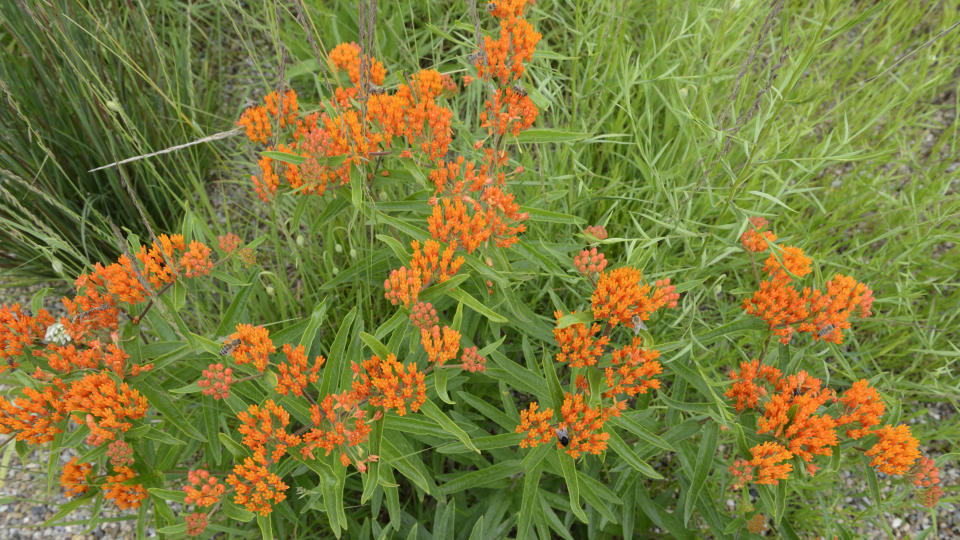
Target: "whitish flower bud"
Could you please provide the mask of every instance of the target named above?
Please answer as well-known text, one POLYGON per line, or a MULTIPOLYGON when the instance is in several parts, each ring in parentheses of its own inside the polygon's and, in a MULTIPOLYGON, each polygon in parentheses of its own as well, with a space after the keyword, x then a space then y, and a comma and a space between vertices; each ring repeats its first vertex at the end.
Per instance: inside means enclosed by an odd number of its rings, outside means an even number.
POLYGON ((61 323, 57 322, 49 326, 46 331, 44 341, 48 343, 54 343, 63 346, 70 342, 72 338, 61 323))

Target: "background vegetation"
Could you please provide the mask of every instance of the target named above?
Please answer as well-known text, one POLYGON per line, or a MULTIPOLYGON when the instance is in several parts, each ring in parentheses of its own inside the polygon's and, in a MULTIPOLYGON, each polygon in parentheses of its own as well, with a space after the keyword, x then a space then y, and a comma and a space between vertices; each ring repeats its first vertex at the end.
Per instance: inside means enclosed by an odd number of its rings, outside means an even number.
MULTIPOLYGON (((536 126, 556 129, 549 138, 515 147, 514 159, 528 171, 512 189, 531 212, 527 234, 497 262, 500 272, 486 306, 509 322, 493 322, 467 311, 462 333, 481 347, 505 337, 500 354, 534 369, 544 354, 552 354, 552 311, 584 308, 590 291, 573 273, 571 258, 583 245, 582 226, 603 223, 612 237, 604 242, 608 260, 641 268, 650 280, 670 276, 682 294, 680 308, 651 323, 670 384, 636 417, 672 449, 652 448, 663 483, 620 473, 585 497, 590 526, 577 523, 558 476, 542 477, 533 524, 563 537, 659 529, 677 537, 726 526, 724 466, 733 448, 717 451, 714 471, 699 492, 695 519, 685 523, 681 513, 701 447, 701 424, 721 407, 725 372, 763 345, 760 332, 711 332, 744 318, 740 305, 755 285, 738 240, 748 216, 766 215, 783 241, 801 246, 819 263, 823 274, 849 273, 875 290, 875 315, 857 325, 842 347, 799 344, 782 360, 843 385, 865 376, 887 397, 902 400, 902 419, 917 421, 913 431, 934 454, 947 453, 959 438, 958 403, 960 220, 958 164, 959 2, 553 2, 539 0, 528 17, 544 36, 523 84, 541 110, 536 126), (928 409, 950 414, 927 424, 928 409)), ((251 278, 243 320, 291 325, 325 306, 319 334, 326 354, 345 319, 356 332, 379 328, 396 311, 382 300, 382 281, 399 258, 376 234, 409 234, 428 209, 418 176, 400 171, 374 185, 369 210, 358 216, 347 197, 283 198, 264 206, 252 194, 253 153, 235 137, 102 172, 85 172, 99 165, 232 129, 245 104, 287 81, 307 104, 323 94, 322 72, 291 4, 223 1, 0 4, 0 79, 5 106, 0 109, 0 256, 10 283, 75 275, 85 265, 118 255, 115 231, 146 234, 134 197, 156 231, 186 230, 209 240, 230 229, 249 241, 263 237, 259 257, 263 270, 251 278)), ((495 450, 491 462, 513 464, 503 477, 476 478, 467 471, 489 465, 445 443, 423 463, 442 498, 423 497, 423 488, 404 484, 402 534, 439 534, 438 527, 479 521, 490 538, 511 532, 523 492, 517 448, 495 450)), ((421 67, 462 73, 472 49, 474 31, 467 4, 424 0, 380 5, 376 18, 376 54, 390 69, 409 73, 421 67)), ((859 509, 842 504, 849 494, 833 474, 794 480, 786 521, 799 533, 854 535, 853 524, 885 512, 902 515, 918 507, 907 495, 895 495, 890 506, 859 509)), ((471 405, 458 390, 467 377, 451 379, 452 415, 469 433, 504 433, 529 396, 505 393, 504 380, 492 375, 469 389, 507 417, 471 405)), ((308 11, 324 48, 358 39, 356 5, 315 1, 308 11)), ((198 333, 214 333, 232 297, 195 291, 185 316, 198 333)), ((470 125, 480 106, 480 91, 471 87, 456 98, 461 124, 470 125)), ((467 261, 474 276, 464 285, 476 298, 487 298, 481 262, 467 261)), ((369 511, 356 501, 350 531, 370 530, 369 511)), ((401 452, 419 453, 438 443, 427 432, 401 452)), ((583 477, 599 478, 604 464, 587 460, 583 477)), ((327 525, 319 513, 290 535, 327 525)), ((361 342, 352 340, 347 355, 360 357, 361 342)), ((452 314, 456 303, 435 305, 452 314)), ((940 467, 956 467, 953 454, 940 467)), ((957 499, 948 485, 945 502, 957 499)))

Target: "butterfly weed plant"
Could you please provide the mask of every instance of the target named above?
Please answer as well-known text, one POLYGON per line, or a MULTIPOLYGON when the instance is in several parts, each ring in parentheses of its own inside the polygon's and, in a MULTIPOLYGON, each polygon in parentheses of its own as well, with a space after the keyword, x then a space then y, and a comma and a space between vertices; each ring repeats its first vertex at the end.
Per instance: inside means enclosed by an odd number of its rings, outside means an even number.
POLYGON ((53 450, 48 474, 71 500, 50 522, 66 519, 78 506, 109 504, 137 516, 140 536, 151 526, 168 537, 348 537, 567 538, 647 535, 735 537, 772 530, 785 537, 798 537, 790 510, 817 497, 815 480, 837 478, 842 464, 860 466, 879 505, 881 482, 909 482, 922 506, 934 507, 942 494, 937 466, 869 379, 837 381, 798 368, 799 341, 840 345, 858 319, 870 316, 875 296, 868 286, 840 273, 824 281, 802 248, 780 244, 764 218, 751 218, 742 237, 742 272, 754 275, 756 290, 742 298, 742 318, 701 336, 702 340, 740 332, 745 359, 726 373, 710 373, 691 362, 690 344, 660 339, 663 331, 690 312, 681 293, 699 285, 664 276, 670 269, 621 263, 605 226, 584 227, 580 252, 547 263, 563 271, 563 289, 546 291, 553 313, 510 301, 515 292, 538 284, 513 278, 529 250, 521 238, 538 216, 575 222, 575 217, 533 209, 515 198, 528 170, 522 163, 522 134, 534 132, 540 110, 523 86, 540 38, 526 0, 502 0, 488 3, 476 19, 489 28, 459 71, 390 71, 366 41, 340 43, 326 54, 328 93, 309 108, 293 89, 279 88, 242 113, 237 122, 259 156, 249 187, 274 212, 345 204, 367 239, 387 246, 383 275, 371 276, 372 260, 359 261, 332 280, 333 285, 360 278, 379 291, 374 298, 332 294, 301 321, 261 321, 246 303, 267 269, 257 257, 263 242, 195 226, 184 234, 161 234, 76 278, 76 295, 61 299, 66 313, 53 317, 39 295, 31 306, 5 305, 0 311, 0 369, 19 383, 9 397, 0 397, 0 430, 24 457, 32 444, 53 450), (230 301, 213 328, 188 316, 185 307, 216 289, 230 301), (470 88, 484 97, 474 126, 465 127, 452 97, 470 88), (383 196, 405 182, 415 190, 391 202, 383 196), (359 300, 331 322, 331 304, 359 300), (724 507, 712 498, 721 492, 735 503, 724 507))

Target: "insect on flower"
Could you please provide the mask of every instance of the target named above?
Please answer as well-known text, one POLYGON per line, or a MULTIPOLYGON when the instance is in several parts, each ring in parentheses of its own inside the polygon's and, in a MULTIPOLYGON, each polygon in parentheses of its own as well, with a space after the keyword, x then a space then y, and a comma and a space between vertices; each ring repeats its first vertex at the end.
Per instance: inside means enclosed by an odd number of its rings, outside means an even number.
POLYGON ((522 97, 527 97, 527 93, 525 89, 521 86, 519 84, 513 86, 512 89, 514 93, 522 97))
POLYGON ((828 335, 834 331, 835 327, 833 323, 828 323, 819 329, 818 338, 822 338, 828 335))
POLYGON ((568 431, 566 428, 557 428, 554 430, 560 444, 565 447, 569 445, 570 441, 568 431))
POLYGON ((234 339, 224 343, 222 347, 219 352, 219 356, 226 356, 232 353, 241 343, 241 339, 234 339))
POLYGON ((639 315, 633 315, 631 322, 634 333, 635 336, 639 334, 640 330, 648 330, 645 324, 639 315))

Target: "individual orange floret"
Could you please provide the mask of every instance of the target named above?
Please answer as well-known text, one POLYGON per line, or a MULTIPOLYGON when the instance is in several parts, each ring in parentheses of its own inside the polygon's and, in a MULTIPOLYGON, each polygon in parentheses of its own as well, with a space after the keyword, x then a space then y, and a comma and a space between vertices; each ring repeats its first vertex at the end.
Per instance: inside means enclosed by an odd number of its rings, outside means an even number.
POLYGON ((345 70, 354 86, 358 86, 363 79, 364 61, 368 64, 369 81, 375 85, 382 85, 385 78, 385 68, 381 62, 369 56, 362 58, 360 45, 352 42, 338 44, 329 54, 329 59, 335 71, 345 70))
POLYGON ((192 537, 198 536, 204 532, 208 524, 208 517, 206 513, 200 512, 195 512, 186 516, 185 520, 186 524, 186 535, 192 537))
POLYGON ((589 250, 582 250, 574 259, 574 264, 580 273, 586 275, 591 275, 602 272, 606 267, 607 261, 603 253, 599 253, 595 246, 589 250))
POLYGON ((878 425, 885 410, 885 406, 878 392, 863 379, 854 383, 843 395, 840 400, 844 407, 844 413, 838 419, 838 425, 850 424, 855 422, 859 424, 860 428, 853 428, 846 431, 847 436, 854 439, 858 439, 869 434, 873 426, 878 425))
POLYGON ((392 270, 388 279, 384 280, 385 296, 393 305, 401 304, 408 308, 412 303, 416 303, 420 292, 423 288, 423 281, 421 275, 416 270, 412 270, 402 266, 401 268, 392 270))
POLYGON ((246 411, 241 411, 237 417, 243 423, 237 429, 243 436, 243 444, 252 450, 256 454, 269 458, 274 463, 279 461, 289 447, 298 446, 301 441, 300 437, 286 432, 285 428, 289 423, 289 413, 272 400, 268 399, 261 408, 256 405, 250 405, 246 411), (271 445, 272 449, 266 446, 271 445))
POLYGON ((490 238, 491 231, 484 213, 476 212, 471 216, 461 196, 453 199, 443 198, 438 204, 434 206, 432 214, 428 218, 428 227, 431 237, 442 242, 451 242, 455 240, 470 253, 490 238))
POLYGON ((279 373, 278 382, 275 390, 282 395, 290 393, 296 396, 301 396, 309 383, 316 383, 319 379, 319 370, 327 360, 322 356, 316 357, 312 366, 310 366, 303 345, 299 345, 295 348, 288 344, 284 344, 283 349, 286 361, 278 365, 279 373))
POLYGON ((397 414, 401 416, 405 415, 408 407, 413 412, 417 412, 426 399, 424 378, 424 374, 417 370, 415 363, 410 363, 406 367, 398 361, 394 355, 389 354, 384 360, 375 355, 362 363, 362 371, 359 375, 360 383, 369 385, 370 391, 369 402, 372 406, 381 407, 385 410, 395 410, 397 414))
POLYGON ((460 337, 460 333, 444 325, 442 332, 438 324, 428 329, 421 329, 421 341, 428 355, 429 361, 441 367, 446 361, 455 359, 459 350, 460 337))
POLYGON ((605 378, 608 390, 604 392, 603 397, 608 398, 623 394, 634 396, 638 394, 644 394, 650 389, 656 389, 660 387, 660 381, 654 377, 662 372, 662 365, 656 360, 660 354, 658 350, 644 349, 640 347, 642 341, 641 337, 634 337, 632 344, 613 351, 612 356, 613 366, 605 368, 605 378))
POLYGON ((129 466, 134 464, 133 449, 130 445, 121 439, 117 439, 108 446, 107 453, 111 466, 115 469, 124 466, 129 466))
POLYGON ((122 510, 139 508, 143 499, 147 498, 147 493, 141 484, 130 484, 129 481, 133 479, 136 475, 130 467, 124 466, 115 470, 117 474, 108 476, 103 487, 103 492, 105 498, 113 501, 116 506, 122 510))
POLYGON ((65 464, 60 479, 60 484, 64 491, 66 497, 70 498, 81 495, 87 492, 89 488, 89 478, 92 473, 92 463, 78 463, 78 457, 73 457, 70 461, 65 464))
POLYGON ((740 362, 740 373, 732 369, 729 373, 729 377, 734 381, 731 387, 725 394, 726 398, 736 399, 736 412, 741 412, 746 408, 756 409, 759 403, 759 399, 767 394, 767 390, 755 382, 758 377, 772 386, 781 378, 781 371, 773 366, 760 365, 759 360, 755 359, 748 362, 740 362))
POLYGON ((261 458, 255 459, 247 457, 242 464, 235 464, 233 471, 225 481, 235 489, 234 502, 243 506, 248 510, 267 517, 272 511, 273 505, 282 502, 286 497, 285 492, 288 488, 281 478, 267 469, 265 461, 261 458))
POLYGON ((209 368, 202 371, 202 377, 197 383, 202 390, 202 394, 210 396, 214 399, 221 399, 226 400, 229 396, 229 389, 233 381, 232 368, 225 368, 222 363, 211 364, 207 367, 209 368))
POLYGON ((212 268, 213 264, 210 258, 211 249, 201 242, 193 241, 189 244, 189 248, 182 256, 180 262, 184 269, 186 278, 190 278, 202 275, 207 275, 212 268))
POLYGON ((218 241, 220 249, 226 253, 231 253, 238 248, 242 241, 240 237, 232 232, 225 235, 218 235, 218 241))
POLYGON ((556 436, 548 421, 553 418, 553 410, 549 408, 545 410, 538 412, 539 403, 533 401, 526 410, 521 411, 521 420, 514 431, 519 434, 525 434, 523 439, 519 444, 520 448, 535 447, 548 442, 556 436))
POLYGON ((76 423, 87 425, 91 432, 86 443, 95 446, 115 439, 116 431, 125 432, 133 426, 125 420, 142 419, 148 408, 147 400, 135 389, 130 388, 127 383, 118 384, 105 372, 95 372, 87 375, 81 379, 73 381, 63 397, 63 406, 65 410, 74 412, 73 419, 76 423))
POLYGON ((204 469, 188 470, 188 480, 189 484, 183 486, 183 490, 185 494, 185 503, 195 505, 201 507, 209 507, 219 502, 220 498, 224 493, 226 488, 217 478, 204 469))
POLYGON ((768 245, 776 241, 777 237, 772 231, 763 231, 768 222, 765 218, 759 217, 754 217, 749 219, 752 225, 741 237, 741 242, 747 251, 758 252, 762 252, 766 250, 768 245))
POLYGON ((793 458, 793 454, 781 445, 773 442, 767 442, 754 446, 751 450, 752 458, 750 465, 757 468, 757 484, 777 485, 779 480, 785 480, 794 467, 789 463, 779 463, 793 458))
POLYGON ((262 106, 253 106, 246 109, 237 122, 237 126, 244 128, 247 137, 253 142, 267 143, 268 138, 272 136, 272 129, 270 121, 267 114, 267 109, 262 106))
POLYGON ((438 324, 439 320, 436 310, 431 303, 418 302, 411 309, 410 319, 413 325, 421 330, 426 329, 438 324))
POLYGON ((461 354, 462 369, 469 372, 486 372, 486 358, 479 355, 477 347, 473 346, 464 348, 462 355, 461 354))
POLYGON ((428 286, 433 280, 437 283, 443 283, 456 273, 465 261, 463 257, 458 255, 454 260, 453 256, 457 248, 457 241, 453 242, 440 253, 440 243, 434 240, 425 240, 422 252, 419 242, 415 240, 410 243, 413 250, 410 266, 415 272, 419 272, 424 287, 428 286))
POLYGON ((572 394, 568 392, 565 396, 561 409, 561 422, 558 429, 566 430, 569 440, 565 448, 562 442, 558 442, 558 448, 563 449, 575 460, 582 453, 601 454, 606 448, 609 434, 602 431, 606 417, 601 407, 591 408, 584 401, 584 394, 572 394))
MULTIPOLYGON (((588 327, 582 323, 577 323, 563 328, 555 327, 553 331, 556 341, 561 350, 556 356, 556 362, 569 362, 572 367, 594 366, 603 354, 603 349, 609 342, 609 336, 595 337, 601 332, 601 326, 595 323, 588 327)), ((563 313, 557 310, 554 314, 558 324, 563 313)))
POLYGON ((608 233, 604 226, 600 225, 592 225, 584 228, 584 234, 595 238, 598 240, 604 240, 608 238, 608 233))
POLYGON ((878 442, 864 453, 869 457, 874 457, 870 464, 885 474, 896 475, 904 475, 920 457, 920 453, 918 449, 918 441, 912 436, 909 426, 903 424, 896 426, 887 425, 873 431, 879 438, 878 442))
POLYGON ((65 388, 61 380, 57 377, 52 383, 39 390, 28 387, 21 388, 24 397, 17 397, 12 402, 0 395, 0 433, 7 434, 14 433, 17 440, 33 444, 40 444, 52 441, 58 433, 62 431, 58 426, 64 416, 65 410, 62 395, 65 388))
POLYGON ((651 295, 652 287, 648 284, 642 284, 642 275, 639 270, 629 267, 625 267, 601 273, 592 297, 592 306, 594 318, 598 320, 606 320, 613 326, 619 324, 630 325, 635 315, 643 321, 648 320, 653 312, 676 300, 671 294, 651 295))
POLYGON ((236 331, 227 338, 228 341, 238 340, 239 344, 232 350, 232 356, 237 364, 241 365, 252 362, 258 371, 262 373, 266 368, 269 362, 269 355, 275 352, 276 348, 269 336, 269 331, 261 326, 254 326, 249 324, 237 323, 236 331))
POLYGON ((928 508, 932 508, 937 505, 943 493, 941 486, 933 486, 922 492, 922 497, 923 505, 928 508))

